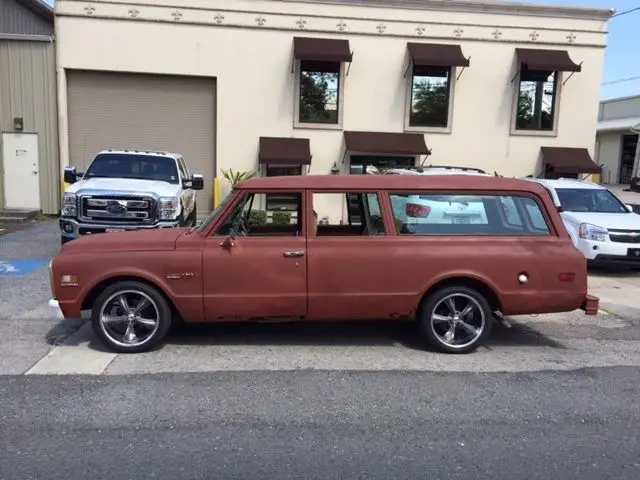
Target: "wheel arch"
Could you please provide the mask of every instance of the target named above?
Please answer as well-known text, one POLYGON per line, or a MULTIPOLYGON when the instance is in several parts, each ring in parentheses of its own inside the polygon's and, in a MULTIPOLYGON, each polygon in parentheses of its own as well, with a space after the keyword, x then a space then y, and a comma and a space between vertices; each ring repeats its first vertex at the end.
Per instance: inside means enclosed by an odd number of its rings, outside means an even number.
POLYGON ((131 274, 125 274, 123 275, 116 275, 105 278, 99 281, 89 289, 82 301, 82 310, 91 310, 93 307, 98 296, 109 286, 119 282, 128 281, 136 282, 144 284, 157 290, 162 295, 172 311, 172 315, 178 318, 182 318, 181 314, 171 297, 164 288, 163 286, 145 277, 131 274))
POLYGON ((438 279, 429 285, 422 294, 418 307, 418 315, 428 297, 436 291, 446 287, 455 286, 464 286, 475 290, 479 293, 484 296, 493 311, 502 311, 503 306, 497 291, 489 281, 483 278, 470 274, 453 274, 448 276, 438 279))

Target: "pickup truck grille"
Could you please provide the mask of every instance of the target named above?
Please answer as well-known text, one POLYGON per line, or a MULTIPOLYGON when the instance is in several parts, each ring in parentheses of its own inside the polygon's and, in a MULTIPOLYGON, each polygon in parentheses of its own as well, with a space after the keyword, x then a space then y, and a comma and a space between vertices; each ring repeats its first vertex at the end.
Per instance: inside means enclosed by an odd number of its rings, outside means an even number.
POLYGON ((640 231, 634 230, 609 230, 609 237, 612 242, 623 243, 640 244, 640 231))
POLYGON ((130 196, 94 196, 86 195, 80 197, 79 201, 80 207, 80 217, 82 221, 92 222, 120 224, 130 224, 135 223, 147 224, 155 222, 156 212, 156 205, 155 201, 152 197, 130 196))

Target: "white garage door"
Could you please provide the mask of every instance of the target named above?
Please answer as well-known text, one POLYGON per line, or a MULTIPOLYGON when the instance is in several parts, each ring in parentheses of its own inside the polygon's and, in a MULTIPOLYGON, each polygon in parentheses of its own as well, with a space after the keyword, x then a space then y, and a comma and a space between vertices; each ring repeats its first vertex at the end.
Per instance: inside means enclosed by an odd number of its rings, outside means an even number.
POLYGON ((104 149, 124 149, 157 150, 181 153, 193 173, 201 173, 204 177, 205 189, 198 193, 198 213, 206 213, 212 209, 212 185, 215 168, 215 79, 205 78, 102 72, 93 72, 73 70, 67 72, 69 138, 70 162, 82 172, 97 152, 104 149))

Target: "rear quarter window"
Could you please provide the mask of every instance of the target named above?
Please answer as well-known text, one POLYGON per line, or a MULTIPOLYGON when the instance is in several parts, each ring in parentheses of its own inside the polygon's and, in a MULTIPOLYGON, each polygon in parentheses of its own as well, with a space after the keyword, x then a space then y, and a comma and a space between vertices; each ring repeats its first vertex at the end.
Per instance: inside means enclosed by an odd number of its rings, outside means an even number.
POLYGON ((391 193, 389 196, 397 231, 401 235, 480 235, 503 236, 542 236, 551 235, 551 230, 543 212, 543 208, 535 197, 524 195, 501 195, 427 194, 415 192, 391 193))

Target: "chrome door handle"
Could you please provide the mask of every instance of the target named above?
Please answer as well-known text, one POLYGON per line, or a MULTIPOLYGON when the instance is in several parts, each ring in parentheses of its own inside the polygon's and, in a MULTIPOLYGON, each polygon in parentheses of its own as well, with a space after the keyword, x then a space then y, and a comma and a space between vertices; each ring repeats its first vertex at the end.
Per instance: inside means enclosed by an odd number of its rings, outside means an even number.
POLYGON ((283 256, 288 258, 295 257, 300 257, 304 256, 304 251, 285 251, 287 252, 283 252, 283 256))

